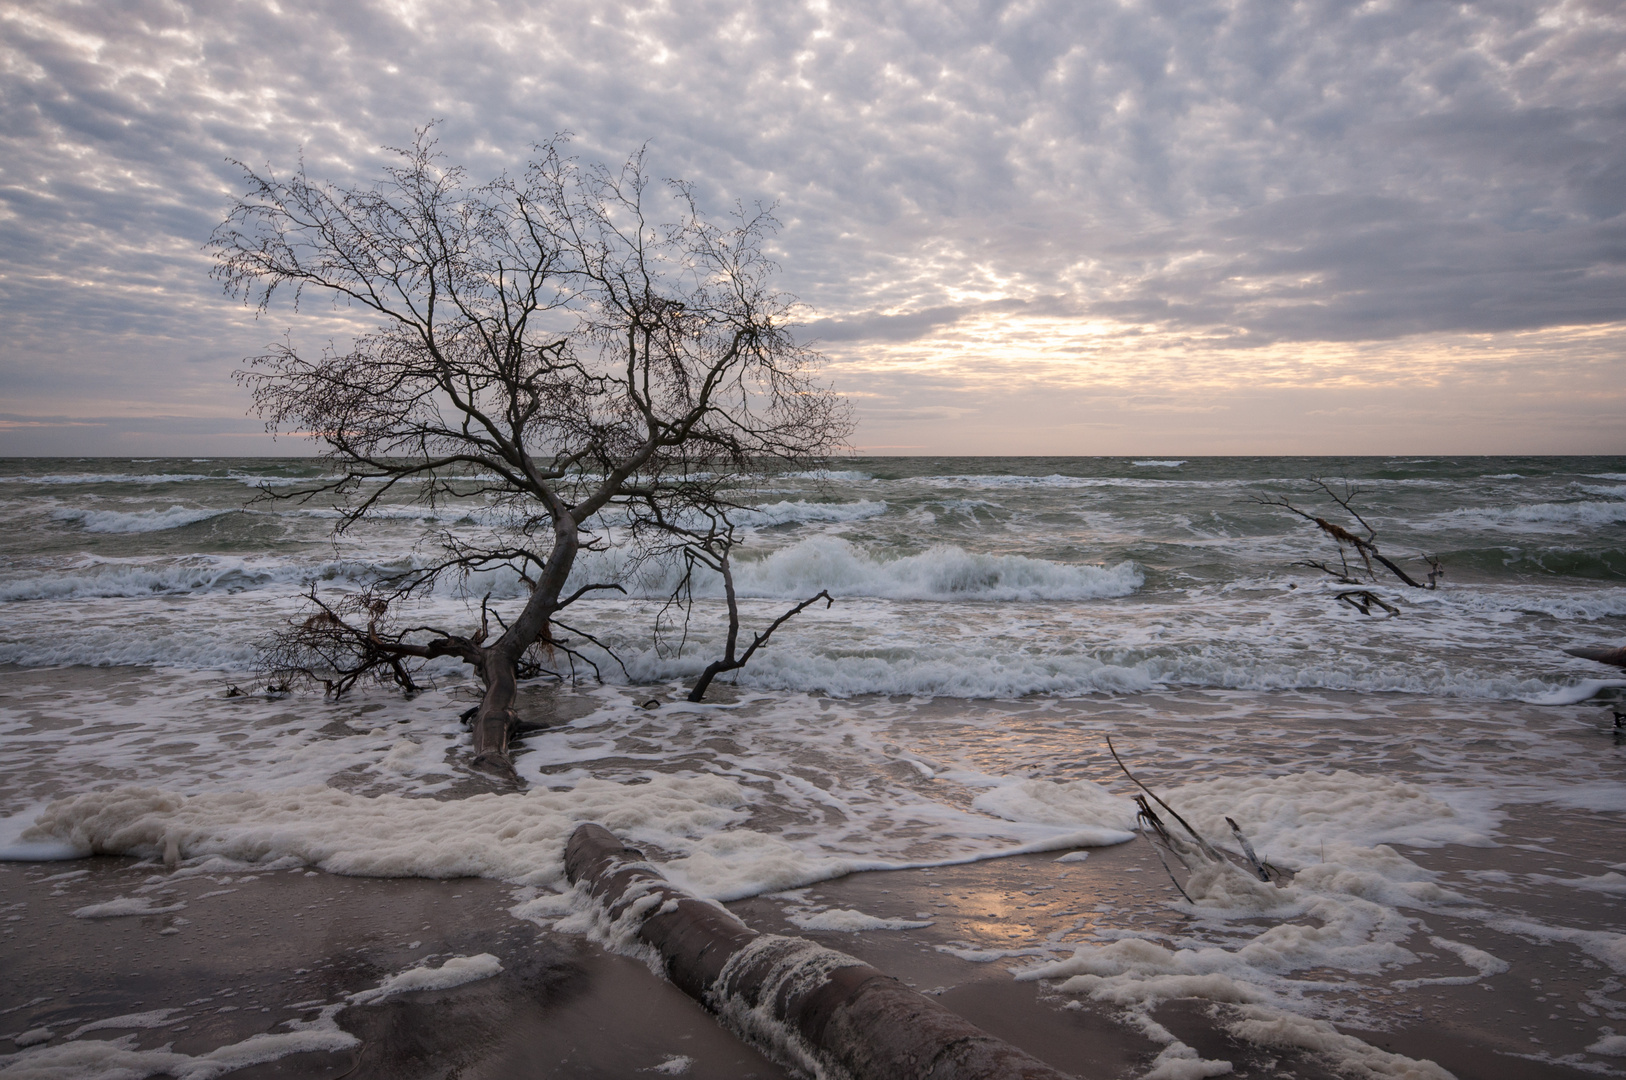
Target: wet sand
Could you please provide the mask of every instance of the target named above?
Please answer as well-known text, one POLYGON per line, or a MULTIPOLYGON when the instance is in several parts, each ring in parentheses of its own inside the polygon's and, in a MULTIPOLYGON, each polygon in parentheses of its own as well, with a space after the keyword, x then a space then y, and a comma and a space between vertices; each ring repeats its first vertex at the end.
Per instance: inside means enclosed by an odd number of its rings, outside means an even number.
MULTIPOLYGON (((148 894, 164 906, 187 905, 162 914, 96 919, 74 918, 75 907, 131 893, 164 869, 130 859, 98 858, 50 864, 0 864, 0 905, 7 920, 0 943, 0 1037, 48 1026, 55 1044, 84 1022, 162 1009, 177 1009, 159 1028, 91 1030, 82 1039, 109 1039, 134 1033, 142 1050, 168 1045, 192 1056, 263 1033, 285 1031, 284 1020, 314 1018, 319 1008, 420 962, 488 952, 501 958, 501 974, 449 990, 406 994, 375 1005, 349 1007, 339 1014, 339 1025, 362 1039, 359 1048, 344 1052, 301 1053, 231 1073, 235 1077, 333 1078, 627 1077, 682 1055, 694 1059, 686 1077, 776 1079, 788 1075, 717 1026, 704 1010, 635 961, 509 917, 511 887, 489 881, 351 878, 296 870, 249 875, 220 874, 177 879, 148 894), (55 887, 52 876, 77 872, 71 893, 55 887)), ((0 1040, 1 1075, 13 1044, 0 1040)))
MULTIPOLYGON (((90 1030, 84 1040, 134 1035, 141 1050, 165 1045, 194 1056, 280 1027, 415 964, 488 951, 502 960, 500 975, 448 990, 413 993, 340 1012, 339 1025, 362 1041, 349 1051, 295 1054, 231 1074, 243 1078, 629 1077, 688 1062, 685 1077, 774 1079, 788 1074, 725 1032, 702 1009, 636 961, 511 918, 512 888, 489 881, 349 878, 297 869, 255 873, 171 874, 160 865, 116 857, 43 864, 0 864, 0 968, 0 1038, 47 1027, 56 1046, 80 1024, 133 1013, 175 1009, 155 1028, 90 1030), (162 913, 93 919, 73 917, 74 909, 119 896, 146 896, 162 913)), ((1037 1057, 1084 1078, 1140 1075, 1160 1048, 1098 1007, 1010 975, 1030 959, 992 954, 1039 940, 1079 940, 1097 923, 1176 932, 1184 917, 1166 905, 1173 892, 1145 843, 1094 850, 1083 863, 1057 863, 1053 855, 1023 856, 936 870, 856 874, 799 891, 729 905, 756 929, 811 936, 879 967, 1037 1057), (857 909, 879 917, 930 918, 933 926, 905 931, 805 932, 786 916, 810 905, 857 909)), ((1512 962, 1511 971, 1467 986, 1439 986, 1386 1031, 1352 1031, 1380 1048, 1435 1061, 1462 1078, 1571 1078, 1596 1074, 1523 1055, 1573 1053, 1598 1024, 1548 1000, 1574 1000, 1600 973, 1578 970, 1573 950, 1535 945, 1430 915, 1431 929, 1482 945, 1512 962)), ((1231 1060, 1237 1077, 1289 1076, 1317 1080, 1338 1075, 1310 1054, 1244 1045, 1222 1030, 1223 1013, 1197 1002, 1171 1002, 1155 1017, 1204 1056, 1231 1060)), ((1514 826, 1525 838, 1498 849, 1443 849, 1407 852, 1425 865, 1565 869, 1588 866, 1621 836, 1593 829, 1560 852, 1536 841, 1565 824, 1545 814, 1514 826)), ((1448 958, 1404 972, 1407 977, 1460 973, 1448 958)), ((1393 1007, 1383 977, 1356 994, 1393 1007)), ((12 1044, 0 1040, 0 1073, 5 1069, 12 1044)))
MULTIPOLYGON (((0 1072, 18 1064, 12 1036, 47 1027, 56 1046, 82 1024, 133 1013, 174 1010, 153 1027, 85 1031, 82 1040, 131 1038, 140 1050, 167 1045, 193 1056, 286 1026, 412 965, 489 951, 504 964, 496 978, 344 1009, 337 1022, 362 1040, 352 1051, 296 1054, 231 1074, 246 1077, 626 1077, 687 1057, 691 1078, 781 1077, 787 1074, 721 1029, 703 1010, 635 961, 510 917, 514 889, 494 881, 349 878, 301 869, 193 875, 130 859, 99 858, 47 864, 0 863, 0 1072), (73 910, 118 897, 144 896, 173 911, 102 919, 75 918, 73 910)), ((1140 1076, 1160 1048, 1106 1009, 1010 975, 1037 957, 997 955, 1038 942, 1079 942, 1099 928, 1178 934, 1186 918, 1168 906, 1175 892, 1144 841, 1135 841, 1068 864, 1040 854, 939 869, 851 875, 786 896, 760 897, 729 905, 757 930, 804 934, 786 916, 813 904, 934 922, 930 927, 900 931, 804 933, 890 973, 1043 1060, 1084 1077, 1140 1076)), ((1340 1001, 1383 1020, 1371 1030, 1343 1027, 1381 1048, 1438 1062, 1461 1078, 1555 1078, 1599 1075, 1556 1060, 1581 1052, 1606 1024, 1626 1033, 1620 981, 1571 945, 1537 943, 1446 912, 1428 914, 1407 946, 1425 962, 1361 979, 1340 1001), (1430 950, 1430 933, 1473 945, 1510 962, 1509 971, 1467 984, 1395 990, 1393 980, 1462 975, 1462 963, 1430 950)), ((1490 889, 1499 914, 1626 934, 1626 906, 1618 896, 1535 881, 1598 875, 1626 853, 1626 812, 1573 811, 1539 804, 1507 807, 1497 848, 1402 849, 1409 859, 1484 897, 1490 889)), ((1234 1061, 1237 1076, 1330 1077, 1327 1065, 1307 1055, 1243 1045, 1224 1032, 1224 1008, 1174 1001, 1158 1008, 1154 1017, 1204 1056, 1234 1061)), ((1024 702, 977 706, 1008 715, 1001 741, 979 728, 991 773, 1016 772, 1057 750, 1044 710, 1024 702)), ((63 698, 70 675, 117 700, 136 692, 102 669, 11 669, 3 687, 43 728, 65 722, 29 703, 63 698)), ((1158 760, 1157 731, 1116 698, 1075 704, 1134 734, 1144 758, 1158 760)), ((1545 739, 1568 754, 1617 755, 1619 742, 1602 729, 1576 724, 1545 739)), ((11 773, 32 800, 64 793, 36 757, 18 753, 11 773)), ((1270 763, 1275 723, 1224 743, 1232 757, 1270 763)), ((1136 699, 1136 707, 1223 711, 1231 697, 1213 694, 1136 699)), ((535 700, 540 719, 559 722, 592 707, 587 696, 550 695, 535 700)), ((692 760, 720 751, 719 719, 692 722, 692 760)), ((325 708, 337 736, 383 706, 362 703, 325 708)), ((1221 737, 1205 727, 1170 734, 1193 758, 1221 737)), ((451 798, 491 789, 489 781, 464 773, 437 796, 451 798)), ((965 706, 951 702, 909 707, 912 715, 947 723, 965 706)), ((1366 768, 1386 770, 1402 760, 1386 734, 1366 768)), ((340 771, 330 783, 367 792, 370 772, 340 771)), ((1327 763, 1355 767, 1346 745, 1328 734, 1327 763)), ((91 772, 95 782, 146 780, 146 776, 91 772)), ((1481 757, 1506 756, 1508 743, 1485 741, 1481 757)), ((1286 699, 1263 703, 1285 715, 1306 706, 1286 699)), ((238 710, 242 701, 210 698, 213 709, 238 710)), ((1084 769, 1094 745, 1070 749, 1084 769)), ((1558 712, 1517 706, 1542 721, 1558 712)), ((1347 703, 1325 694, 1330 712, 1347 703)))

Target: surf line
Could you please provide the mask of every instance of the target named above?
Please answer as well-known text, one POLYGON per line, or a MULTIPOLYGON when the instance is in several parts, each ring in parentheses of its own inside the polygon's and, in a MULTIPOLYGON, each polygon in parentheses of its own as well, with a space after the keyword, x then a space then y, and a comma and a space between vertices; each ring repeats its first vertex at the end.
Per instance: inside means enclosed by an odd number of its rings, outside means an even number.
POLYGON ((860 960, 799 937, 758 933, 718 904, 691 895, 671 884, 653 864, 599 825, 578 825, 566 847, 566 875, 601 905, 612 935, 656 950, 672 983, 716 1014, 731 1030, 784 1063, 821 1075, 849 1075, 855 1080, 1069 1080, 1063 1073, 996 1038, 860 960))

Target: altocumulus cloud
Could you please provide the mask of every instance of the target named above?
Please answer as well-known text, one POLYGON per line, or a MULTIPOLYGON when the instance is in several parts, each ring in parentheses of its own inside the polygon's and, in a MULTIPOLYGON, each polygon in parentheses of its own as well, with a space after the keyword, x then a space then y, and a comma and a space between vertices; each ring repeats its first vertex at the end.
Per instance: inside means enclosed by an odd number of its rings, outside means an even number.
MULTIPOLYGON (((217 294, 200 247, 241 183, 230 158, 287 169, 301 152, 315 175, 365 177, 425 119, 439 116, 442 147, 479 176, 517 165, 529 145, 569 131, 581 155, 616 160, 647 140, 658 172, 691 180, 713 209, 737 200, 779 204, 778 256, 845 376, 895 404, 897 371, 866 384, 865 356, 998 320, 1084 325, 1225 350, 1606 326, 1626 320, 1626 20, 1614 2, 1401 3, 1147 2, 558 3, 12 3, 0 15, 0 294, 9 416, 145 413, 227 417, 242 408, 226 373, 289 322, 283 311, 258 322, 217 294)), ((347 313, 321 310, 312 333, 343 336, 347 313)))

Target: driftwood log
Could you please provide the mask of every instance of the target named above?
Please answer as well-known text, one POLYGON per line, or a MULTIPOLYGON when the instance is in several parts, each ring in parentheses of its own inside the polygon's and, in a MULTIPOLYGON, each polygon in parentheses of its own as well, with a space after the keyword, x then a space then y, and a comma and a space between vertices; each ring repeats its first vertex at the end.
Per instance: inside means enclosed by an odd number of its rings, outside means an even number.
POLYGON ((1626 668, 1626 647, 1609 649, 1609 648, 1580 647, 1564 649, 1566 653, 1577 657, 1615 666, 1626 668))
POLYGON ((660 954, 671 982, 717 1014, 733 1030, 787 1065, 823 1076, 870 1080, 1065 1080, 1066 1075, 988 1034, 947 1009, 858 960, 803 938, 757 933, 716 903, 691 896, 668 882, 641 854, 598 825, 586 824, 575 829, 566 849, 566 871, 571 882, 583 882, 612 919, 660 954))

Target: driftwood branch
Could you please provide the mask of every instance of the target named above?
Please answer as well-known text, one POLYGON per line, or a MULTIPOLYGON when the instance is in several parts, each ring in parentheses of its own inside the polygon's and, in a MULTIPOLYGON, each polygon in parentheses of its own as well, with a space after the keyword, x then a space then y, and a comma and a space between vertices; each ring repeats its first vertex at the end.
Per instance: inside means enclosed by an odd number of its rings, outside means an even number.
POLYGON ((1399 608, 1388 603, 1369 590, 1357 590, 1338 593, 1337 599, 1349 605, 1364 615, 1370 615, 1372 606, 1378 607, 1388 612, 1391 617, 1398 617, 1401 613, 1399 608))
POLYGON ((707 666, 688 695, 688 700, 692 702, 701 701, 714 678, 719 674, 743 668, 759 648, 765 647, 773 633, 787 621, 821 599, 825 600, 827 609, 834 603, 827 590, 821 590, 817 594, 799 603, 775 619, 763 632, 753 635, 753 641, 742 654, 735 655, 738 626, 737 607, 730 603, 730 628, 725 655, 707 666))
POLYGON ((1225 818, 1240 849, 1240 855, 1234 855, 1210 844, 1175 810, 1127 768, 1108 736, 1107 745, 1114 760, 1129 779, 1145 793, 1132 796, 1138 807, 1137 823, 1143 825, 1154 852, 1177 890, 1190 903, 1192 899, 1170 865, 1170 855, 1189 873, 1204 865, 1230 865, 1245 869, 1263 881, 1282 885, 1290 876, 1259 857, 1235 820, 1229 817, 1225 818), (1195 843, 1188 843, 1172 833, 1149 803, 1148 798, 1154 801, 1176 821, 1195 843))
POLYGON ((1131 781, 1155 801, 1177 821, 1196 842, 1205 854, 1218 858, 1218 851, 1206 840, 1180 815, 1150 788, 1137 778, 1127 767, 1118 754, 1109 735, 1106 740, 1110 753, 1120 768, 1131 781))
POLYGON ((304 594, 309 614, 293 619, 261 648, 260 666, 274 685, 285 689, 300 683, 321 685, 329 697, 341 697, 363 679, 397 687, 410 695, 421 690, 415 677, 424 662, 443 656, 465 657, 478 647, 478 639, 451 634, 433 627, 398 628, 393 625, 391 596, 368 592, 348 594, 331 601, 321 596, 313 583, 304 594), (411 639, 428 634, 429 641, 411 639))
MULTIPOLYGON (((1335 566, 1324 560, 1309 559, 1293 564, 1322 571, 1342 585, 1359 586, 1376 584, 1378 579, 1374 564, 1385 569, 1404 585, 1413 588, 1436 589, 1445 571, 1438 558, 1425 553, 1420 556, 1429 566, 1425 584, 1417 580, 1379 549, 1377 531, 1359 510, 1355 501, 1364 491, 1346 480, 1336 486, 1319 477, 1311 477, 1310 482, 1319 496, 1328 499, 1348 516, 1354 528, 1347 527, 1295 504, 1289 496, 1254 496, 1253 501, 1261 505, 1282 509, 1312 524, 1335 543, 1340 562, 1335 566), (1352 554, 1359 564, 1351 565, 1352 554)), ((1374 605, 1398 616, 1399 610, 1366 591, 1339 594, 1339 599, 1368 615, 1374 605)))

